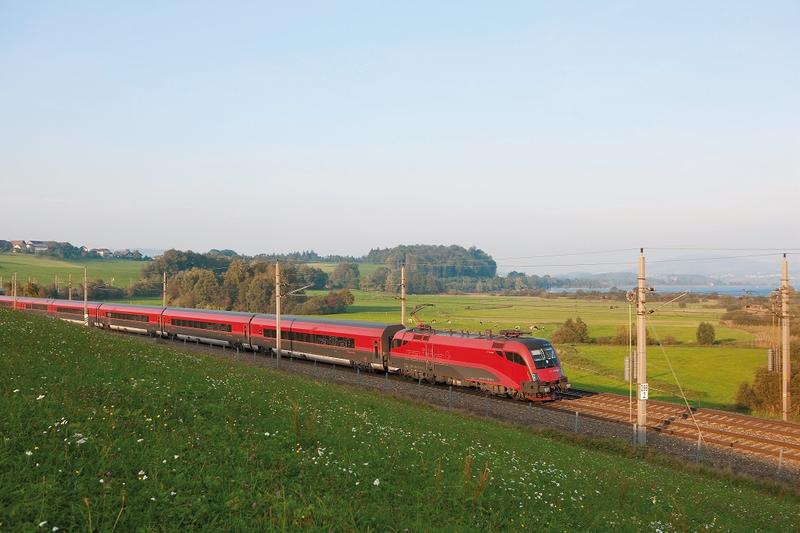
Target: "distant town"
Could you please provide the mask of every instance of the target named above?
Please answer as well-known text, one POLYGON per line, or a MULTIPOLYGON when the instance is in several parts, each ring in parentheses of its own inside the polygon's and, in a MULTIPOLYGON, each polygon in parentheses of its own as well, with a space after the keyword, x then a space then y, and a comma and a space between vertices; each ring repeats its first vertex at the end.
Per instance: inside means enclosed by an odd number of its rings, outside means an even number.
POLYGON ((0 252, 7 252, 25 254, 34 254, 64 258, 113 258, 137 260, 145 260, 150 258, 137 250, 126 249, 113 251, 107 248, 92 248, 85 246, 77 247, 68 242, 33 240, 0 240, 0 252))

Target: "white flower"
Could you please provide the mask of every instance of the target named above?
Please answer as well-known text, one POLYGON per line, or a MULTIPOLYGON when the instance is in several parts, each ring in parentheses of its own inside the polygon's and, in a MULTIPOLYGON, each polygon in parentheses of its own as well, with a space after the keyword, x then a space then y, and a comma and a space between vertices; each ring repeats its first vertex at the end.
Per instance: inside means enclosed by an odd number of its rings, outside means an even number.
POLYGON ((57 526, 53 526, 52 530, 50 531, 55 532, 59 531, 59 528, 57 526))
POLYGON ((142 438, 138 439, 137 438, 137 443, 139 443, 143 442, 144 439, 142 438))
POLYGON ((26 456, 30 456, 34 453, 30 450, 26 450, 25 453, 26 456))
POLYGON ((380 481, 377 477, 373 482, 374 487, 375 486, 379 486, 380 485, 380 481))
POLYGON ((171 496, 175 496, 177 493, 175 491, 171 491, 170 494, 171 496))
POLYGON ((47 524, 47 521, 43 521, 38 524, 38 528, 39 526, 40 528, 47 524))
POLYGON ((145 471, 141 470, 138 473, 139 476, 145 475, 145 471))
POLYGON ((174 459, 178 459, 179 457, 179 455, 174 455, 173 457, 174 459))
POLYGON ((36 399, 37 401, 43 399, 45 396, 46 395, 40 394, 36 399))
POLYGON ((19 389, 14 389, 13 392, 15 393, 19 392, 19 389))

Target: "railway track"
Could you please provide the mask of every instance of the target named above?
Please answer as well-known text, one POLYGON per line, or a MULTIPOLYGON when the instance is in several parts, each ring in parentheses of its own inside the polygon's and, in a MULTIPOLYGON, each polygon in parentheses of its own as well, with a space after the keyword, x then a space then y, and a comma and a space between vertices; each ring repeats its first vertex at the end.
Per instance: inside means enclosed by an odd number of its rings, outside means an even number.
MULTIPOLYGON (((647 425, 650 430, 694 441, 701 445, 712 445, 765 457, 800 463, 800 424, 765 419, 717 410, 701 408, 688 410, 685 406, 656 401, 648 401, 647 425)), ((562 400, 548 408, 578 412, 582 415, 616 421, 630 426, 636 418, 636 403, 631 408, 628 397, 605 393, 595 393, 588 391, 575 391, 560 395, 562 400)))

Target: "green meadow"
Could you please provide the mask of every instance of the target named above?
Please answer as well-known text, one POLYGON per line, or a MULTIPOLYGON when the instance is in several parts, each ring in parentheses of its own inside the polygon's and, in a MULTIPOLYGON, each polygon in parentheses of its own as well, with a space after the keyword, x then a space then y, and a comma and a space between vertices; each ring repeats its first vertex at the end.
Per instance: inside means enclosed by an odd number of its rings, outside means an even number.
POLYGON ((174 347, 138 337, 127 337, 0 309, 0 473, 0 528, 12 531, 149 531, 160 530, 248 531, 309 529, 322 531, 585 530, 668 531, 679 530, 796 531, 800 526, 800 498, 792 492, 721 475, 692 471, 652 454, 637 455, 625 447, 599 441, 575 441, 543 431, 508 426, 375 393, 365 392, 207 356, 178 352, 174 347))
POLYGON ((73 286, 77 286, 82 283, 85 266, 87 270, 87 275, 90 280, 101 279, 109 283, 113 279, 116 286, 125 286, 139 279, 141 270, 148 262, 122 259, 89 259, 65 260, 37 255, 1 253, 0 258, 0 275, 5 283, 11 280, 12 275, 16 272, 20 284, 26 283, 28 279, 39 284, 52 285, 57 275, 61 286, 66 286, 69 274, 72 276, 73 286))

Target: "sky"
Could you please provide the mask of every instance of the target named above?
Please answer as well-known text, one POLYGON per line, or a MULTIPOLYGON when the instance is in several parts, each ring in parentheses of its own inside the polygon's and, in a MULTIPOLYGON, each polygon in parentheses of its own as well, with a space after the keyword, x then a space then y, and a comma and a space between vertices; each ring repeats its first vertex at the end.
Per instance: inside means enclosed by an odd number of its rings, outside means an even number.
MULTIPOLYGON (((800 2, 217 2, 0 2, 0 239, 51 239, 112 248, 234 249, 244 253, 303 250, 360 255, 372 248, 415 243, 476 245, 499 259, 620 249, 633 261, 637 247, 800 249, 800 2)), ((573 264, 595 260, 591 254, 571 256, 573 264)))

